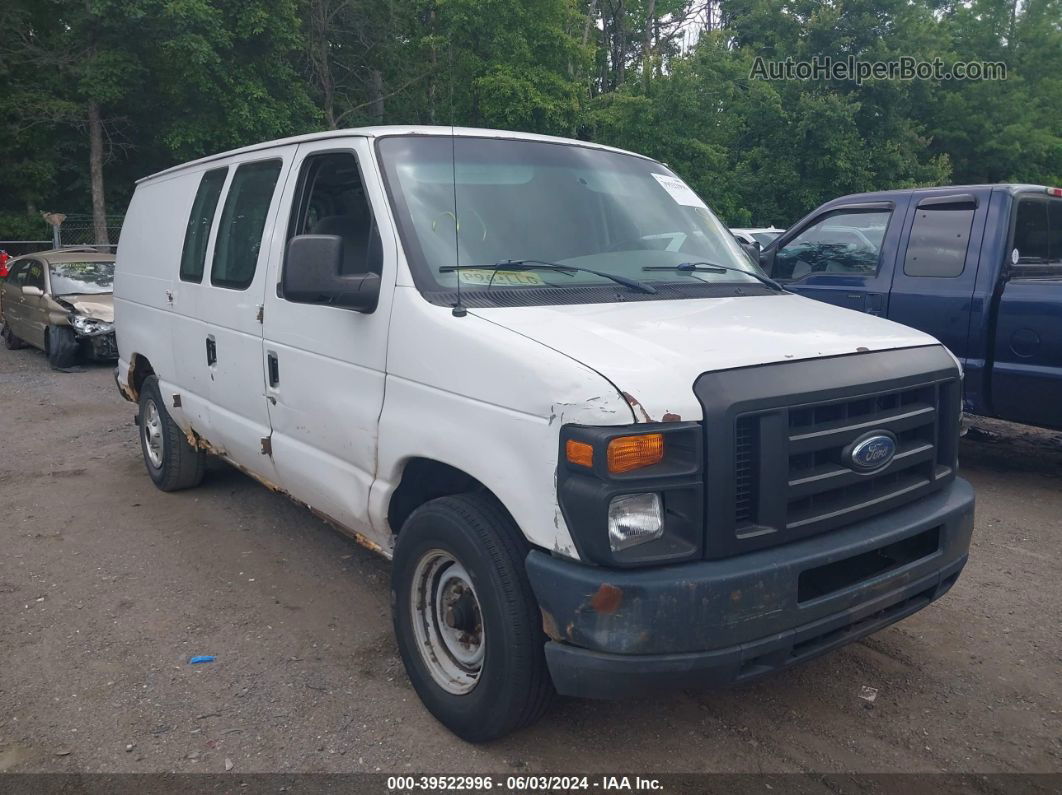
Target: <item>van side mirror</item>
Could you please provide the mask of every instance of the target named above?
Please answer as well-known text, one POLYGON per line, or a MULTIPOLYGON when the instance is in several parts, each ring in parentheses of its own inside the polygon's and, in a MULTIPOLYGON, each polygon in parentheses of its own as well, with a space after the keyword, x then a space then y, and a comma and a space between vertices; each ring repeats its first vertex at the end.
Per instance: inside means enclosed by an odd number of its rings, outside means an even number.
POLYGON ((374 312, 378 302, 380 289, 380 275, 370 272, 346 275, 342 273, 344 239, 337 235, 309 235, 294 236, 288 244, 281 280, 283 298, 292 302, 340 306, 367 313, 374 312))

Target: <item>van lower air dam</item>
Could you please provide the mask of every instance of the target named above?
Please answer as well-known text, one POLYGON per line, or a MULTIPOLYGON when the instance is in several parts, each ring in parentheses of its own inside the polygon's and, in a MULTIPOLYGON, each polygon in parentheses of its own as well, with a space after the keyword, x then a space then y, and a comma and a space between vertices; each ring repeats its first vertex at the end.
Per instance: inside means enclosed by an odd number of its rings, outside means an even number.
POLYGON ((118 247, 115 286, 119 390, 138 406, 144 465, 158 488, 171 492, 200 484, 207 454, 227 461, 392 559, 393 624, 408 677, 429 711, 459 737, 486 742, 542 717, 553 695, 616 699, 662 688, 721 686, 746 681, 806 661, 911 615, 947 592, 966 563, 973 521, 974 493, 957 474, 961 373, 955 357, 923 332, 792 294, 765 276, 695 192, 663 164, 635 154, 583 142, 501 131, 420 127, 329 131, 252 146, 173 168, 138 182, 118 247))

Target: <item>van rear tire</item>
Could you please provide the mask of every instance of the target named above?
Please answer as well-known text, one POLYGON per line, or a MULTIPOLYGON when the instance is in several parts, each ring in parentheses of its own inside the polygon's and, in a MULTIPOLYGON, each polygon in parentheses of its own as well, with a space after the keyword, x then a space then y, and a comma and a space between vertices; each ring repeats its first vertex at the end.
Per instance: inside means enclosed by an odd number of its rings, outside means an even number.
POLYGON ((400 531, 393 560, 392 579, 393 621, 400 654, 414 688, 431 714, 462 739, 475 743, 493 740, 535 722, 546 710, 554 693, 546 665, 540 613, 524 568, 529 546, 510 516, 494 498, 479 494, 464 494, 433 499, 413 512, 400 531))
POLYGON ((168 414, 161 396, 157 377, 153 375, 145 379, 140 389, 138 421, 140 441, 145 465, 152 480, 159 489, 167 492, 195 487, 201 483, 205 470, 205 453, 189 444, 183 432, 168 414))

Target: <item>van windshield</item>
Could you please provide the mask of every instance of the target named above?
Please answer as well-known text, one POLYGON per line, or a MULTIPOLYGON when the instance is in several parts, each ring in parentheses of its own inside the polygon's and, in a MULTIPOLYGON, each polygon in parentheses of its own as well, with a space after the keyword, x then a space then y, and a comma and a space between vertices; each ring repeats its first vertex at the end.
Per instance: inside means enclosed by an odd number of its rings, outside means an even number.
POLYGON ((378 150, 403 245, 418 288, 431 300, 445 304, 455 297, 459 279, 464 302, 480 306, 644 300, 740 293, 761 294, 768 289, 750 273, 759 269, 724 226, 690 188, 664 166, 649 159, 572 144, 502 139, 419 135, 382 137, 378 150), (598 271, 657 286, 656 294, 637 293, 601 275, 579 271, 493 269, 505 261, 535 261, 598 271), (669 270, 685 263, 724 266, 717 271, 669 270))

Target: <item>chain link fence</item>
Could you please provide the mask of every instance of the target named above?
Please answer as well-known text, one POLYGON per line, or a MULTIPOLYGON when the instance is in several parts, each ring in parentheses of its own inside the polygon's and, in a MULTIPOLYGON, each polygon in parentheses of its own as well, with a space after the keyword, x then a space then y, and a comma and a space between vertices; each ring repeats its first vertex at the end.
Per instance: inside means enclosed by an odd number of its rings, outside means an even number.
POLYGON ((58 245, 63 246, 76 246, 87 245, 110 251, 116 250, 124 216, 119 215, 106 215, 106 240, 100 240, 91 214, 68 214, 58 229, 58 245))

